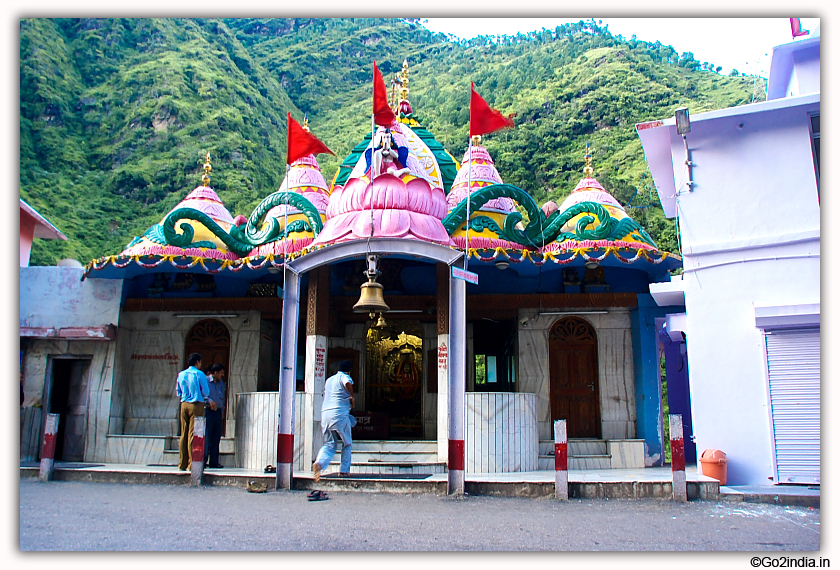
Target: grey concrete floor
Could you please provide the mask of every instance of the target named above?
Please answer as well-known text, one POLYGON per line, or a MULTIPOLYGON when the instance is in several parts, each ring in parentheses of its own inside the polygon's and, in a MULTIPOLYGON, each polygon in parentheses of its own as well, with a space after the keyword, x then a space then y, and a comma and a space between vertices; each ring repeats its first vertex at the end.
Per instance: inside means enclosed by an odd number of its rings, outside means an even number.
MULTIPOLYGON (((680 504, 667 500, 572 500, 565 503, 550 499, 478 497, 455 498, 439 496, 336 492, 327 501, 309 502, 304 491, 252 493, 236 488, 65 482, 43 482, 27 478, 20 481, 20 550, 103 551, 270 551, 274 550, 319 551, 754 551, 791 555, 820 549, 820 510, 804 507, 701 501, 680 504)), ((743 567, 749 567, 749 559, 745 557, 743 567)))

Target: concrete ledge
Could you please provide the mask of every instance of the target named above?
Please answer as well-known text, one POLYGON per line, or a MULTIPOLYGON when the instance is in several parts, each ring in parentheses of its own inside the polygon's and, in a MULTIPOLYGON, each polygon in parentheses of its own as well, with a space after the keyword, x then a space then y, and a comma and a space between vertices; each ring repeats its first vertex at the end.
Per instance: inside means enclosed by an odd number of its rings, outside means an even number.
MULTIPOLYGON (((672 483, 668 482, 593 482, 589 483, 569 483, 569 498, 592 499, 641 499, 652 498, 671 499, 673 495, 672 483)), ((687 486, 688 500, 717 500, 718 493, 716 484, 704 482, 696 482, 688 481, 687 486)))
POLYGON ((445 495, 447 491, 447 481, 443 480, 425 479, 421 480, 413 479, 355 479, 351 478, 337 479, 323 478, 316 484, 313 479, 305 478, 294 478, 294 490, 309 490, 317 488, 321 490, 347 491, 385 493, 409 494, 426 493, 445 495))
POLYGON ((772 504, 784 506, 796 506, 816 508, 820 508, 820 494, 814 495, 788 494, 783 493, 761 492, 746 492, 734 491, 730 489, 725 492, 720 492, 720 500, 732 502, 742 502, 772 504))
MULTIPOLYGON (((471 495, 480 495, 514 497, 543 497, 554 496, 555 490, 555 482, 489 482, 465 481, 465 492, 471 495)), ((445 485, 442 493, 446 493, 445 485)))

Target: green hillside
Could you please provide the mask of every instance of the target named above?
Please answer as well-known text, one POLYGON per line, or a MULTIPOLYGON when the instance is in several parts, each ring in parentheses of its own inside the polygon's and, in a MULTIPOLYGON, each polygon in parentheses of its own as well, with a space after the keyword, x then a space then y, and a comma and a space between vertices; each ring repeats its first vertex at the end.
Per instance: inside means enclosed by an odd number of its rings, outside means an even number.
POLYGON ((220 20, 154 19, 21 20, 21 196, 70 236, 70 242, 36 240, 31 263, 47 265, 67 256, 87 260, 120 251, 128 241, 157 221, 199 183, 204 153, 213 153, 213 185, 232 214, 248 215, 261 198, 278 188, 284 174, 286 111, 300 119, 308 112, 312 131, 337 153, 319 157, 326 179, 331 180, 342 160, 370 129, 372 60, 376 59, 387 81, 408 59, 411 102, 420 121, 460 160, 467 145, 470 80, 490 104, 506 113, 516 113, 517 127, 489 135, 484 140, 505 182, 522 187, 539 202, 563 199, 582 176, 584 148, 591 141, 597 179, 619 199, 665 249, 676 250, 673 222, 665 220, 658 206, 634 123, 672 115, 675 108, 686 105, 695 113, 747 103, 752 94, 752 78, 722 76, 672 47, 615 37, 592 21, 526 35, 455 42, 412 21, 369 19, 230 19, 220 20))

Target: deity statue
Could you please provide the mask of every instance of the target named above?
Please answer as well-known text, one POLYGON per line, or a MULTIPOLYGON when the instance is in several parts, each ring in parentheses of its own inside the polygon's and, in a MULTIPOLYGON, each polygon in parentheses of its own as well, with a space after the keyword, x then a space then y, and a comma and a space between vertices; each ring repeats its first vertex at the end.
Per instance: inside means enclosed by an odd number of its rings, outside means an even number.
MULTIPOLYGON (((399 178, 405 174, 410 173, 410 168, 406 167, 409 153, 408 148, 397 145, 392 134, 390 129, 386 129, 375 134, 373 148, 373 165, 372 178, 375 178, 384 173, 387 173, 399 178)), ((366 168, 370 170, 371 164, 371 149, 365 150, 366 164, 366 168)))

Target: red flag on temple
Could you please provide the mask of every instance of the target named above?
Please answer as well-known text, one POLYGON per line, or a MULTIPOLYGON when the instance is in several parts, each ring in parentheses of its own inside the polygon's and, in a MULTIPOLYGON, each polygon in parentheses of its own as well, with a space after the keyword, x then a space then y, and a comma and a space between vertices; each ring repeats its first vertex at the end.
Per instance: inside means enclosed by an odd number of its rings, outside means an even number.
POLYGON ((474 83, 471 83, 470 118, 470 136, 487 134, 506 127, 514 127, 513 114, 506 118, 501 112, 490 107, 486 102, 474 89, 474 83))
POLYGON ((374 59, 373 113, 375 124, 386 127, 389 127, 396 119, 396 118, 388 103, 387 90, 382 76, 374 59))
POLYGON ((793 39, 799 36, 809 35, 809 30, 804 30, 801 26, 801 22, 800 18, 790 18, 792 34, 793 39))
POLYGON ((316 137, 308 132, 296 121, 292 118, 291 113, 288 113, 288 133, 287 164, 291 165, 295 161, 310 154, 327 153, 334 154, 327 146, 316 137))

